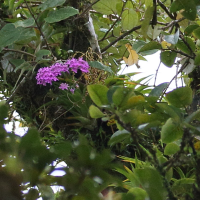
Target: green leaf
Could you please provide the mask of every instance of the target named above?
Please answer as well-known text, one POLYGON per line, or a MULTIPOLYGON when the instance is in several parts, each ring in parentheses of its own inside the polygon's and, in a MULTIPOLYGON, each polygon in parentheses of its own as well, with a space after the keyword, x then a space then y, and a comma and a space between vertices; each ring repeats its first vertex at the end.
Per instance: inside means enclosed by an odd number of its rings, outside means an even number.
POLYGON ((166 192, 163 186, 163 183, 162 178, 158 171, 155 169, 151 167, 146 167, 143 169, 135 169, 135 174, 139 180, 142 187, 148 194, 150 199, 153 200, 165 200, 166 198, 166 192))
POLYGON ((172 3, 170 8, 170 12, 176 12, 180 10, 184 9, 184 11, 182 13, 183 16, 188 19, 193 21, 194 20, 195 20, 197 12, 196 6, 194 0, 189 0, 191 1, 185 0, 177 0, 172 3))
POLYGON ((51 11, 48 15, 46 19, 45 17, 45 21, 49 23, 59 22, 60 21, 66 19, 79 13, 80 12, 76 9, 72 7, 68 6, 66 7, 51 11))
POLYGON ((42 12, 43 11, 50 8, 55 8, 55 7, 63 5, 65 2, 65 0, 58 0, 54 1, 50 0, 47 0, 39 6, 38 5, 39 10, 40 8, 42 12))
POLYGON ((160 108, 162 112, 167 114, 171 117, 176 121, 180 121, 180 111, 177 107, 175 110, 175 108, 171 106, 166 103, 155 103, 157 104, 154 104, 160 108), (179 110, 176 110, 177 109, 179 110))
POLYGON ((146 38, 149 26, 150 20, 152 19, 154 8, 152 7, 147 7, 147 10, 145 12, 144 20, 143 20, 141 29, 142 35, 146 38))
POLYGON ((88 85, 87 88, 88 92, 90 96, 90 97, 96 105, 100 107, 104 105, 108 105, 108 101, 107 96, 108 88, 106 86, 102 85, 88 85))
POLYGON ((159 43, 155 41, 152 41, 148 43, 143 46, 139 51, 140 52, 138 53, 143 52, 156 49, 161 49, 162 48, 160 43, 159 43))
POLYGON ((91 118, 95 118, 95 119, 104 117, 106 115, 104 114, 100 111, 100 109, 93 105, 92 104, 89 108, 89 111, 91 118))
POLYGON ((153 96, 154 97, 158 97, 158 98, 163 94, 163 90, 167 88, 168 84, 167 82, 165 83, 163 83, 157 86, 149 93, 149 97, 153 96))
POLYGON ((191 55, 193 52, 190 51, 192 50, 193 51, 195 50, 196 46, 192 39, 189 37, 184 37, 185 41, 187 42, 191 49, 191 50, 189 49, 187 45, 185 44, 183 40, 179 40, 177 44, 176 45, 177 49, 178 48, 185 53, 191 55))
POLYGON ((42 60, 43 58, 43 56, 48 56, 52 53, 50 51, 45 49, 43 49, 39 50, 36 54, 36 61, 42 60))
POLYGON ((165 52, 161 52, 160 57, 161 60, 163 64, 164 64, 168 67, 172 67, 175 61, 177 54, 177 53, 170 51, 163 51, 165 52))
POLYGON ((117 12, 117 6, 118 6, 122 4, 121 0, 102 0, 93 5, 93 9, 97 11, 98 12, 102 13, 106 15, 112 14, 116 14, 117 12))
POLYGON ((35 24, 35 20, 32 18, 27 19, 22 21, 23 20, 16 21, 18 22, 13 23, 15 27, 15 28, 20 27, 29 27, 34 25, 35 24))
POLYGON ((0 31, 0 48, 4 48, 3 47, 13 44, 16 40, 17 41, 20 36, 22 30, 19 26, 19 28, 14 28, 16 27, 12 24, 6 24, 0 31))
POLYGON ((116 132, 111 136, 111 137, 108 143, 108 145, 112 146, 123 141, 128 138, 130 138, 130 134, 131 135, 127 130, 120 130, 116 132))
POLYGON ((170 143, 181 138, 183 134, 183 130, 180 126, 180 124, 175 122, 172 118, 169 118, 166 123, 162 126, 161 133, 161 138, 163 143, 170 143))
POLYGON ((96 61, 89 61, 88 64, 92 67, 105 71, 112 73, 113 73, 113 72, 110 67, 104 65, 100 62, 96 61))
POLYGON ((164 155, 172 155, 176 153, 178 151, 179 151, 180 148, 177 144, 173 143, 168 143, 165 148, 164 151, 164 155))
POLYGON ((200 39, 200 27, 198 28, 196 28, 193 32, 194 36, 199 39, 200 39))
POLYGON ((126 30, 130 30, 131 29, 135 26, 137 25, 138 21, 138 16, 136 12, 137 11, 135 11, 132 9, 126 9, 128 10, 124 10, 124 12, 122 14, 122 22, 121 20, 122 25, 122 29, 126 31, 126 30))
POLYGON ((191 25, 189 25, 184 31, 185 35, 188 36, 196 29, 199 28, 199 25, 195 24, 191 25))
POLYGON ((124 87, 118 87, 114 93, 113 92, 112 99, 113 103, 117 106, 119 106, 122 102, 124 98, 125 94, 124 93, 124 87))
POLYGON ((113 98, 112 100, 113 96, 113 95, 118 88, 120 88, 120 86, 112 86, 114 87, 110 87, 107 93, 107 98, 110 104, 114 103, 113 102, 113 98))
POLYGON ((15 42, 17 44, 21 45, 26 44, 30 42, 35 39, 36 39, 36 35, 34 30, 32 29, 34 28, 23 28, 19 37, 15 42))
POLYGON ((176 44, 178 42, 179 36, 179 28, 178 30, 175 34, 171 35, 165 35, 164 38, 165 41, 172 44, 176 44))
POLYGON ((200 65, 200 52, 199 50, 196 54, 194 62, 194 65, 200 65))
POLYGON ((182 87, 178 88, 166 94, 166 98, 168 102, 174 106, 179 108, 182 107, 189 105, 192 103, 192 89, 189 87, 182 87))
POLYGON ((145 102, 145 98, 141 95, 136 95, 138 96, 133 96, 127 99, 127 101, 125 105, 120 108, 124 110, 127 109, 131 109, 137 106, 138 105, 140 105, 144 103, 145 102))
POLYGON ((133 195, 131 199, 130 197, 130 200, 135 199, 133 200, 139 200, 148 199, 148 195, 147 192, 143 189, 139 187, 133 187, 135 188, 131 188, 128 192, 127 194, 132 194, 133 195), (134 195, 134 198, 133 197, 134 195))

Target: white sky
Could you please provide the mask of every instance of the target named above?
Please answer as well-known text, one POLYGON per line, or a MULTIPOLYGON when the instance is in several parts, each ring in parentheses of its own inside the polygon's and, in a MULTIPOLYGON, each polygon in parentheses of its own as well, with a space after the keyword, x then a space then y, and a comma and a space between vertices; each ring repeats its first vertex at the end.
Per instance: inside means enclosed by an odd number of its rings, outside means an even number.
MULTIPOLYGON (((138 79, 137 80, 141 78, 149 75, 153 75, 151 81, 150 79, 149 85, 154 85, 156 70, 157 70, 160 63, 160 51, 159 51, 155 53, 156 54, 145 56, 145 57, 147 61, 145 61, 139 60, 140 69, 137 68, 136 65, 130 66, 125 68, 125 70, 122 69, 119 73, 120 75, 121 73, 123 74, 134 72, 142 72, 139 74, 134 76, 133 79, 134 80, 138 79)), ((176 75, 176 71, 177 69, 175 65, 174 66, 170 68, 161 63, 157 76, 156 81, 156 85, 158 85, 165 82, 170 82, 175 75, 176 75)), ((175 89, 176 87, 175 81, 173 81, 169 87, 168 91, 175 89)), ((180 78, 178 78, 177 81, 177 83, 178 87, 182 86, 182 83, 180 78)), ((180 74, 177 76, 180 77, 180 75, 180 74)))

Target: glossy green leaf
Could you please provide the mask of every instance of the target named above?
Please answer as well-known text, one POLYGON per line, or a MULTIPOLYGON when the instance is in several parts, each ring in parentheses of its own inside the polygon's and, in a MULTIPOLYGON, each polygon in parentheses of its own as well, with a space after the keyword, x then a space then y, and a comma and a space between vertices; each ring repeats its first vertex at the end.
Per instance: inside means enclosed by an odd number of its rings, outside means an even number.
POLYGON ((175 34, 169 35, 165 35, 164 38, 165 41, 171 44, 176 44, 178 42, 179 36, 179 28, 178 30, 175 34))
POLYGON ((120 5, 122 4, 121 0, 102 0, 93 5, 93 9, 97 11, 98 12, 100 12, 107 15, 112 14, 116 14, 117 12, 117 7, 118 3, 120 5))
POLYGON ((136 12, 137 11, 135 11, 132 9, 126 9, 122 14, 122 26, 123 30, 129 30, 133 28, 133 27, 137 25, 138 21, 138 16, 136 12))
POLYGON ((116 144, 124 141, 125 139, 130 138, 130 134, 131 135, 127 130, 122 130, 122 131, 120 130, 116 132, 111 136, 111 137, 108 143, 108 145, 112 146, 116 144))
POLYGON ((93 105, 92 104, 89 108, 89 111, 91 118, 96 118, 94 119, 100 118, 105 116, 100 110, 100 109, 93 105))
POLYGON ((22 32, 22 28, 21 27, 15 28, 16 27, 12 24, 6 24, 0 31, 0 48, 4 48, 3 47, 13 44, 16 40, 17 41, 20 36, 21 32, 22 32))
POLYGON ((149 196, 151 200, 165 200, 166 198, 166 192, 164 188, 162 178, 158 171, 155 169, 151 167, 146 167, 143 169, 135 169, 135 173, 140 182, 143 189, 145 189, 149 196))
POLYGON ((140 52, 138 53, 143 52, 156 49, 161 49, 161 44, 155 41, 152 41, 148 43, 143 46, 139 51, 140 52))
POLYGON ((80 12, 76 9, 72 7, 68 6, 67 7, 61 8, 60 9, 51 11, 48 15, 46 19, 45 17, 45 21, 49 23, 59 22, 60 21, 66 19, 79 13, 80 12))
POLYGON ((87 88, 88 92, 90 96, 90 97, 96 105, 100 107, 100 106, 107 105, 108 103, 107 95, 108 89, 106 86, 102 85, 88 85, 87 88))
POLYGON ((180 148, 177 144, 173 143, 168 143, 165 148, 164 151, 164 155, 172 155, 176 153, 178 151, 179 151, 180 148))
POLYGON ((160 57, 161 60, 163 64, 164 64, 168 67, 172 67, 176 59, 177 53, 176 53, 172 51, 163 51, 165 52, 161 52, 160 57))
POLYGON ((105 71, 110 72, 108 73, 113 73, 112 69, 108 66, 103 65, 101 62, 95 61, 89 61, 88 64, 92 67, 105 71))
POLYGON ((182 128, 181 128, 179 123, 177 123, 171 118, 169 119, 168 119, 166 123, 162 126, 161 133, 161 138, 163 143, 170 143, 177 140, 181 138, 183 134, 183 132, 182 128))
POLYGON ((40 8, 42 12, 43 11, 50 8, 55 8, 55 7, 63 5, 65 2, 65 0, 57 0, 55 1, 51 0, 47 0, 39 6, 38 5, 39 10, 40 8))
POLYGON ((157 86, 149 93, 149 97, 153 96, 154 97, 158 97, 159 98, 163 93, 164 89, 166 89, 168 85, 168 83, 161 83, 161 84, 157 86))
POLYGON ((181 87, 179 88, 178 88, 166 94, 166 98, 169 103, 176 107, 183 107, 191 104, 192 102, 192 89, 189 87, 181 87))

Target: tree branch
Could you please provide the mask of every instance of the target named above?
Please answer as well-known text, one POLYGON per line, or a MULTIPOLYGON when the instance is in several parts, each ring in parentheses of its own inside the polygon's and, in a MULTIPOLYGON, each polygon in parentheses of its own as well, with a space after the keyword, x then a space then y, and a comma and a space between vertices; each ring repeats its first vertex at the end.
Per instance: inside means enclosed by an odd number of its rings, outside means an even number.
POLYGON ((160 6, 167 14, 171 19, 176 20, 175 16, 172 15, 167 8, 162 2, 159 1, 161 0, 157 0, 157 1, 160 6))
POLYGON ((32 57, 35 58, 36 56, 27 52, 19 50, 13 49, 4 48, 3 51, 8 51, 15 52, 27 55, 32 57))
POLYGON ((115 40, 101 50, 102 54, 104 52, 109 48, 120 40, 124 38, 126 36, 132 32, 137 30, 141 28, 141 25, 134 27, 130 30, 121 35, 115 40))

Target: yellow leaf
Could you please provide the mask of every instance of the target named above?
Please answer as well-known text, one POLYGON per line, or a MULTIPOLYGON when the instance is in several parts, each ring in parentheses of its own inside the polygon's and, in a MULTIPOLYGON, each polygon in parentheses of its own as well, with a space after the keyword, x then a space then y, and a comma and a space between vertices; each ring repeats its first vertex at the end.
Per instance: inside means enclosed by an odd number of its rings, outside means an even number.
POLYGON ((125 45, 125 46, 129 52, 129 54, 132 49, 132 46, 128 43, 126 44, 125 45))
POLYGON ((127 57, 129 58, 123 57, 123 59, 126 64, 126 65, 130 66, 134 64, 137 64, 138 62, 139 57, 135 50, 133 50, 131 45, 129 44, 127 44, 125 45, 127 49, 129 52, 129 57, 127 57))
POLYGON ((171 46, 171 44, 165 41, 162 41, 161 44, 162 48, 165 49, 166 49, 171 46))

